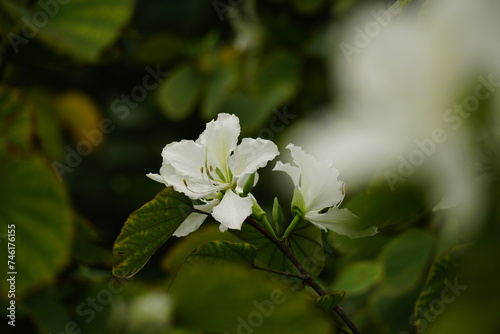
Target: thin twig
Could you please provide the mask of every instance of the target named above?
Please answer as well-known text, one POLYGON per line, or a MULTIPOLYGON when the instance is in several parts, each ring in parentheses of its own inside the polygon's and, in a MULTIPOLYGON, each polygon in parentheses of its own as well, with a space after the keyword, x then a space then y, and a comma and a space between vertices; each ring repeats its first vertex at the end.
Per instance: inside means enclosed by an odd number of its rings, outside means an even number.
MULTIPOLYGON (((294 255, 290 248, 286 243, 282 242, 275 238, 266 230, 256 222, 250 217, 246 218, 246 222, 257 230, 261 233, 280 249, 287 258, 288 258, 301 274, 303 276, 302 280, 312 288, 319 296, 323 296, 328 294, 323 289, 311 276, 304 268, 298 260, 294 255)), ((360 332, 355 325, 347 315, 342 307, 337 305, 333 309, 337 315, 341 318, 353 334, 360 334, 360 332)))
POLYGON ((305 279, 305 276, 286 272, 279 271, 271 269, 258 266, 254 265, 252 265, 252 269, 254 269, 268 272, 282 275, 292 277, 303 280, 305 279))

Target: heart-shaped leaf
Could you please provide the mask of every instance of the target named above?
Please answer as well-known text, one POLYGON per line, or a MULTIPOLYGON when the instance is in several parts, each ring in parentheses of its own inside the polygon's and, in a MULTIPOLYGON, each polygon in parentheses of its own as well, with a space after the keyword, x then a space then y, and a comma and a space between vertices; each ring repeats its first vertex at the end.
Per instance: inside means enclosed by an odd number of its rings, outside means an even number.
POLYGON ((190 199, 184 195, 175 191, 171 186, 163 190, 152 200, 131 214, 125 223, 120 233, 113 246, 113 253, 117 260, 113 268, 113 275, 117 277, 131 277, 140 270, 161 245, 167 241, 190 213, 192 209, 192 204, 190 199))
POLYGON ((254 260, 257 254, 257 250, 254 246, 247 243, 236 243, 224 240, 217 240, 205 243, 196 249, 186 260, 189 263, 212 263, 227 260, 234 262, 253 265, 254 260))

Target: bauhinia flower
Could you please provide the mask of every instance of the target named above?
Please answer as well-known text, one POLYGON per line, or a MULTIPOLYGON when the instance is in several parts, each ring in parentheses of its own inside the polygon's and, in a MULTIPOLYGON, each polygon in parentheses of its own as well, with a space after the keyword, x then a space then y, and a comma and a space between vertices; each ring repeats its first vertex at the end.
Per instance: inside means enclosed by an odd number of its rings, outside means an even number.
POLYGON ((295 190, 293 202, 294 210, 297 218, 307 220, 317 227, 323 230, 330 230, 342 235, 346 235, 352 238, 370 236, 377 233, 377 227, 372 227, 359 231, 355 223, 358 217, 347 209, 340 209, 339 207, 344 198, 344 184, 338 180, 339 172, 337 169, 333 168, 331 162, 325 161, 318 161, 312 156, 305 153, 300 147, 289 144, 286 148, 290 150, 295 166, 286 163, 278 162, 273 170, 287 173, 291 178, 295 186, 295 190))
MULTIPOLYGON (((240 132, 239 120, 236 116, 222 113, 218 115, 217 120, 213 120, 207 124, 206 128, 196 141, 184 140, 166 145, 162 152, 163 163, 159 174, 146 174, 150 178, 167 186, 172 186, 177 191, 183 193, 193 200, 199 200, 202 204, 193 206, 198 210, 209 213, 220 223, 220 230, 224 231, 228 229, 240 229, 244 221, 252 212, 253 200, 252 195, 242 192, 248 180, 255 180, 254 186, 258 178, 256 171, 280 154, 275 144, 268 140, 260 139, 244 138, 238 146, 237 143, 240 132)), ((186 218, 173 235, 180 237, 188 234, 198 229, 206 218, 206 214, 193 212, 186 218)))

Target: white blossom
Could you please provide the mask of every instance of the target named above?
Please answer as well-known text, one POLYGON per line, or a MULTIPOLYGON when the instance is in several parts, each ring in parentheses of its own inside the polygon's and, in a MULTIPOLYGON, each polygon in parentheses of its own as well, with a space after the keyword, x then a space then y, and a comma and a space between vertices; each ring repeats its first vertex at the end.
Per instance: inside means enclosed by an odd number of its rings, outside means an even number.
MULTIPOLYGON (((232 229, 241 229, 243 222, 252 212, 253 200, 250 194, 243 194, 243 188, 249 177, 279 154, 276 145, 269 140, 245 138, 237 145, 240 128, 239 120, 236 116, 222 113, 218 115, 217 119, 208 123, 206 128, 196 141, 184 140, 166 145, 162 152, 163 163, 159 174, 146 174, 150 178, 167 186, 173 186, 176 191, 183 193, 193 200, 200 200, 202 204, 193 206, 198 210, 211 214, 219 222, 221 231, 232 229)), ((208 215, 193 211, 173 234, 178 237, 186 235, 198 229, 208 215)))
POLYGON ((290 150, 295 166, 286 163, 278 162, 273 170, 286 172, 291 178, 296 188, 300 193, 302 198, 300 201, 296 201, 295 205, 302 206, 297 208, 304 219, 310 222, 317 227, 324 230, 331 230, 339 234, 348 236, 352 238, 370 236, 377 233, 376 227, 371 227, 362 231, 357 230, 357 226, 353 223, 359 218, 346 208, 340 209, 339 207, 344 198, 344 184, 338 180, 339 172, 337 169, 333 168, 331 162, 325 161, 318 161, 312 156, 305 153, 300 147, 289 144, 286 148, 290 150))

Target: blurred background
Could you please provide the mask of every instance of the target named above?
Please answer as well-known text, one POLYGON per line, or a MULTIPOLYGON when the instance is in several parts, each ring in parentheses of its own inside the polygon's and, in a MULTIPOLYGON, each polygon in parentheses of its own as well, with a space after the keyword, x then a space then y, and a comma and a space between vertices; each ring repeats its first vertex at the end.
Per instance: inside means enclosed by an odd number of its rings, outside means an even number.
MULTIPOLYGON (((304 333, 334 333, 337 329, 298 297, 297 288, 283 287, 290 304, 257 326, 248 326, 253 300, 263 300, 276 284, 260 276, 250 279, 240 267, 185 274, 175 293, 167 291, 187 255, 204 241, 236 238, 229 233, 220 234, 215 222, 209 221, 196 233, 182 239, 171 238, 133 280, 115 280, 111 275, 111 247, 128 215, 154 197, 164 187, 144 175, 160 171, 162 147, 173 141, 197 138, 207 123, 222 111, 238 115, 244 137, 259 137, 275 141, 287 161, 286 144, 293 142, 319 158, 332 160, 347 188, 343 205, 359 216, 363 227, 378 226, 379 235, 353 240, 332 233, 323 237, 331 247, 319 282, 329 291, 344 290, 348 293, 342 304, 363 333, 499 333, 500 327, 495 311, 500 298, 498 182, 500 130, 500 47, 499 4, 493 0, 470 1, 267 0, 164 1, 156 0, 0 0, 0 240, 2 277, 8 276, 7 260, 16 262, 16 327, 8 325, 10 281, 0 280, 0 301, 2 333, 304 333), (15 258, 8 258, 10 226, 15 225, 15 258), (204 313, 215 299, 217 312, 204 313), (247 305, 223 315, 233 305, 247 305), (247 325, 237 321, 239 314, 247 325)), ((263 170, 254 194, 269 213, 275 195, 287 212, 293 188, 286 176, 271 172, 274 162, 263 170)))

